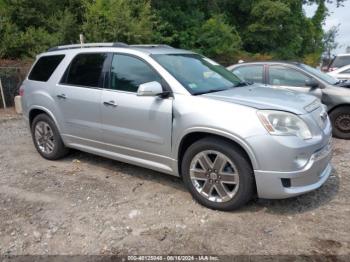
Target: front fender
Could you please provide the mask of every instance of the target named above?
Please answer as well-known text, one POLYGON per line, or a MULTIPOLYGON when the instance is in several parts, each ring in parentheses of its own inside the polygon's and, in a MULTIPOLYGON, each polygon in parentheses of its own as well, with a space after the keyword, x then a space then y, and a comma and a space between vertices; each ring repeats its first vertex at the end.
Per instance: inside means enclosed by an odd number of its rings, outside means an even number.
POLYGON ((257 160, 250 146, 246 143, 244 139, 238 136, 228 132, 221 130, 207 127, 203 127, 197 126, 199 127, 192 127, 187 129, 183 131, 179 137, 176 140, 174 144, 174 151, 176 155, 176 159, 177 159, 178 151, 179 153, 181 143, 186 136, 192 133, 200 132, 202 133, 206 133, 223 137, 227 138, 241 146, 245 151, 249 157, 252 164, 254 170, 255 170, 259 169, 257 160))

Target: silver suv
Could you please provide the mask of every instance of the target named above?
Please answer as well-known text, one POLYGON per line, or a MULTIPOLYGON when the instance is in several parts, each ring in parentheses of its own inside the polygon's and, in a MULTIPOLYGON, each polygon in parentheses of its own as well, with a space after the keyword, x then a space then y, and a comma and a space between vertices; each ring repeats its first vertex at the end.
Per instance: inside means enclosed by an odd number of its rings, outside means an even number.
POLYGON ((273 199, 292 197, 319 188, 331 174, 331 125, 324 107, 316 97, 285 90, 275 90, 241 82, 235 75, 212 60, 195 53, 162 45, 127 45, 119 43, 60 46, 39 55, 20 91, 25 116, 29 122, 35 147, 44 158, 52 160, 66 156, 69 147, 181 177, 193 197, 200 203, 210 208, 221 210, 231 210, 242 206, 254 196, 273 199))

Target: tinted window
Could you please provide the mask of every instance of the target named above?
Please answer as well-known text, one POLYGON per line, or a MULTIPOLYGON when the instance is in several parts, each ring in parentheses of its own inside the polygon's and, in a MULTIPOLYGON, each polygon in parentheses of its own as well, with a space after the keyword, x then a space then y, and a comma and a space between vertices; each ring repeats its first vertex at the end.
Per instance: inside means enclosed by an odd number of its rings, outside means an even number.
POLYGON ((234 69, 233 72, 236 75, 240 78, 247 82, 258 83, 263 83, 263 65, 254 65, 250 66, 242 66, 234 69))
POLYGON ((37 81, 41 81, 46 82, 50 77, 60 63, 63 59, 65 55, 56 55, 52 56, 44 56, 40 58, 39 59, 36 63, 29 75, 28 79, 37 81))
POLYGON ((303 87, 305 86, 305 82, 306 80, 310 80, 310 78, 302 73, 293 69, 281 66, 270 66, 269 69, 269 84, 271 85, 284 86, 292 86, 303 87))
POLYGON ((141 60, 131 56, 117 54, 113 56, 110 77, 110 88, 112 89, 125 91, 132 92, 137 92, 139 85, 145 83, 153 81, 162 82, 160 77, 151 67, 141 60))
POLYGON ((84 54, 80 54, 75 57, 72 61, 65 74, 61 82, 62 83, 73 85, 92 87, 97 87, 102 86, 102 81, 101 74, 104 62, 107 56, 105 53, 88 53, 84 54))
POLYGON ((350 64, 350 56, 337 56, 333 61, 330 67, 334 67, 339 68, 350 64))

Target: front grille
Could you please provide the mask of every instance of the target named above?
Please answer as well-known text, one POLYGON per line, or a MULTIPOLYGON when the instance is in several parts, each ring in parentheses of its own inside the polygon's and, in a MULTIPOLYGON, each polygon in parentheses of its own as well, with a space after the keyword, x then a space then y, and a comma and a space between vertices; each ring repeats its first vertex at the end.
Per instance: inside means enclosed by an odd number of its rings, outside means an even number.
POLYGON ((329 155, 329 154, 332 150, 332 138, 330 138, 326 146, 325 146, 321 149, 314 153, 314 160, 317 161, 329 155))

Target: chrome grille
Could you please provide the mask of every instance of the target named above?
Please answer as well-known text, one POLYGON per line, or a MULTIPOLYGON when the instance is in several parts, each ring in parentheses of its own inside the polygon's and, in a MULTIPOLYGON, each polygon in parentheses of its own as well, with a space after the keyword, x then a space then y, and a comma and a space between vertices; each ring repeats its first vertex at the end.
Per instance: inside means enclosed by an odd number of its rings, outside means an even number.
POLYGON ((321 129, 324 129, 326 127, 329 120, 327 112, 324 106, 321 106, 315 110, 311 113, 313 117, 316 121, 318 125, 321 129))

